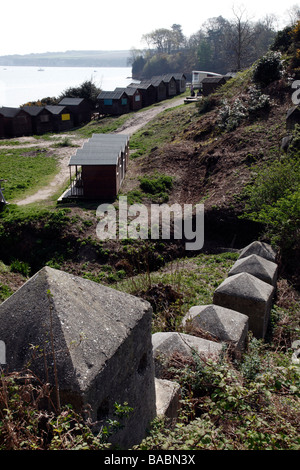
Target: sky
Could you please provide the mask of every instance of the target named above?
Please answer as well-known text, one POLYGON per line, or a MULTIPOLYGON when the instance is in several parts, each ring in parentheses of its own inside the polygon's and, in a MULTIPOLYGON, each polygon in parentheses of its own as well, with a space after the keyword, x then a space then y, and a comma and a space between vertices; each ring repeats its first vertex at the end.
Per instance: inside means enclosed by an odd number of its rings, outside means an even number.
POLYGON ((295 5, 300 6, 295 0, 286 0, 282 2, 274 0, 255 0, 239 2, 232 0, 216 0, 205 3, 200 0, 190 0, 186 4, 177 0, 153 0, 145 2, 145 8, 142 2, 127 2, 123 0, 90 0, 81 2, 72 0, 52 0, 46 3, 39 0, 9 0, 2 3, 0 7, 0 55, 37 53, 42 52, 62 52, 68 50, 123 50, 144 48, 147 44, 140 42, 143 35, 159 28, 166 28, 170 29, 173 24, 180 24, 184 35, 188 37, 197 32, 206 20, 220 15, 229 20, 233 18, 233 6, 237 9, 243 7, 246 11, 245 16, 254 21, 261 19, 267 15, 274 14, 279 20, 279 29, 287 24, 289 20, 288 10, 295 5))

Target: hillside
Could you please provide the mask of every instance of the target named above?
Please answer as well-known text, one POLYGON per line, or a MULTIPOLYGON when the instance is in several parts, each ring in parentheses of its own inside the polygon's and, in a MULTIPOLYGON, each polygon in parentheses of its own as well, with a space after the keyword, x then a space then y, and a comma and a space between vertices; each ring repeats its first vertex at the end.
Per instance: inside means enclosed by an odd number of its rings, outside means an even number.
MULTIPOLYGON (((153 306, 153 331, 180 331, 180 320, 191 305, 210 303, 214 289, 226 276, 237 255, 237 250, 254 240, 260 239, 275 243, 280 254, 280 278, 270 326, 265 343, 249 337, 249 346, 241 366, 225 356, 216 367, 178 360, 167 377, 179 381, 183 389, 182 410, 178 425, 171 429, 167 423, 156 423, 148 440, 141 444, 140 449, 221 449, 232 450, 299 449, 299 372, 291 364, 291 343, 299 337, 300 316, 299 305, 299 219, 290 212, 289 196, 297 195, 299 184, 298 146, 286 154, 281 149, 282 138, 286 136, 286 114, 291 105, 292 90, 287 72, 258 91, 254 88, 253 67, 239 74, 216 92, 198 104, 181 105, 164 110, 131 136, 129 169, 120 193, 128 197, 128 202, 194 204, 205 203, 205 246, 200 252, 187 252, 181 240, 120 240, 101 241, 96 237, 97 216, 97 202, 55 204, 64 187, 57 187, 56 195, 42 202, 21 206, 12 203, 1 213, 0 238, 0 292, 2 300, 16 290, 32 274, 45 265, 64 270, 147 299, 153 306), (269 219, 269 204, 256 208, 252 201, 251 212, 266 217, 259 220, 245 210, 252 197, 262 197, 260 178, 268 182, 268 168, 274 177, 272 184, 279 186, 273 209, 283 200, 289 220, 282 226, 269 219), (277 162, 280 169, 288 168, 281 180, 275 171, 277 162), (283 187, 288 188, 282 197, 283 187), (273 235, 278 230, 279 238, 273 235)), ((60 161, 64 154, 94 132, 119 132, 134 123, 130 114, 119 118, 109 117, 93 122, 67 135, 53 135, 36 139, 35 147, 26 147, 21 139, 17 142, 3 142, 3 151, 30 164, 29 157, 39 156, 60 161)), ((30 193, 30 188, 18 187, 21 183, 17 180, 10 192, 14 203, 30 193)), ((40 182, 45 175, 37 175, 31 189, 40 182)), ((50 167, 48 176, 50 182, 54 169, 50 167)), ((294 137, 295 144, 300 141, 296 130, 294 137)))

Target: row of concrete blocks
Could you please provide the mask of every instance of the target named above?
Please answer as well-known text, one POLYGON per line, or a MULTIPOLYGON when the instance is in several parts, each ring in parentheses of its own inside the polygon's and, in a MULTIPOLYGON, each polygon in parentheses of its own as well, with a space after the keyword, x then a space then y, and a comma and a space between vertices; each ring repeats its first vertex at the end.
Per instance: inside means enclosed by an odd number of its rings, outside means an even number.
POLYGON ((176 352, 184 356, 192 356, 193 350, 205 360, 219 358, 225 343, 229 346, 235 358, 239 359, 244 351, 249 329, 256 338, 264 338, 267 330, 277 281, 278 269, 276 262, 276 254, 270 245, 261 242, 255 241, 242 250, 239 257, 229 272, 227 277, 214 292, 212 304, 195 306, 191 308, 182 321, 182 326, 184 333, 172 332, 162 332, 154 334, 152 338, 155 366, 157 396, 161 414, 174 418, 174 412, 178 407, 180 391, 179 385, 162 379, 168 359, 176 352), (201 334, 211 339, 204 339, 196 335, 201 332, 201 334))

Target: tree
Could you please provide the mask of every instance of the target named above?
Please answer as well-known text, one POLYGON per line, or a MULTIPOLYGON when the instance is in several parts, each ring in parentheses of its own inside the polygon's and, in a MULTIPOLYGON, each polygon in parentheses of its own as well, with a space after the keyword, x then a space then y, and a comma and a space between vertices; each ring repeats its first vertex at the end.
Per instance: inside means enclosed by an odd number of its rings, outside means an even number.
POLYGON ((242 6, 237 8, 233 8, 234 19, 230 22, 228 26, 227 37, 227 45, 228 49, 231 53, 232 66, 235 70, 239 71, 245 66, 249 57, 249 52, 251 49, 251 45, 255 37, 255 32, 251 22, 248 18, 245 18, 246 13, 246 9, 242 6))
POLYGON ((96 86, 92 79, 91 80, 87 80, 83 82, 80 86, 76 87, 71 87, 64 90, 59 97, 59 101, 66 97, 79 98, 83 98, 87 100, 94 106, 96 105, 97 101, 97 97, 101 91, 101 89, 96 86))

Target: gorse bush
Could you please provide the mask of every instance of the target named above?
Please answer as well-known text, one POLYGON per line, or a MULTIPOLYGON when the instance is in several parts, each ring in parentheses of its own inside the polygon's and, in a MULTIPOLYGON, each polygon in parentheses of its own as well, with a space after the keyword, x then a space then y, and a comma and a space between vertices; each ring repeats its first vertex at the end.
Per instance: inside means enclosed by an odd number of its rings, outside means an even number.
POLYGON ((155 195, 168 190, 172 188, 173 182, 173 180, 171 176, 163 175, 157 175, 159 176, 147 177, 142 177, 140 180, 140 186, 143 191, 147 193, 155 195))
POLYGON ((163 175, 154 175, 150 177, 146 176, 140 178, 140 188, 146 195, 150 195, 153 202, 163 203, 168 201, 169 198, 168 193, 172 189, 173 183, 173 179, 171 176, 163 175))
POLYGON ((262 87, 265 87, 271 83, 281 78, 283 69, 282 57, 280 52, 276 51, 270 51, 264 56, 258 60, 254 67, 253 74, 253 82, 262 87))

